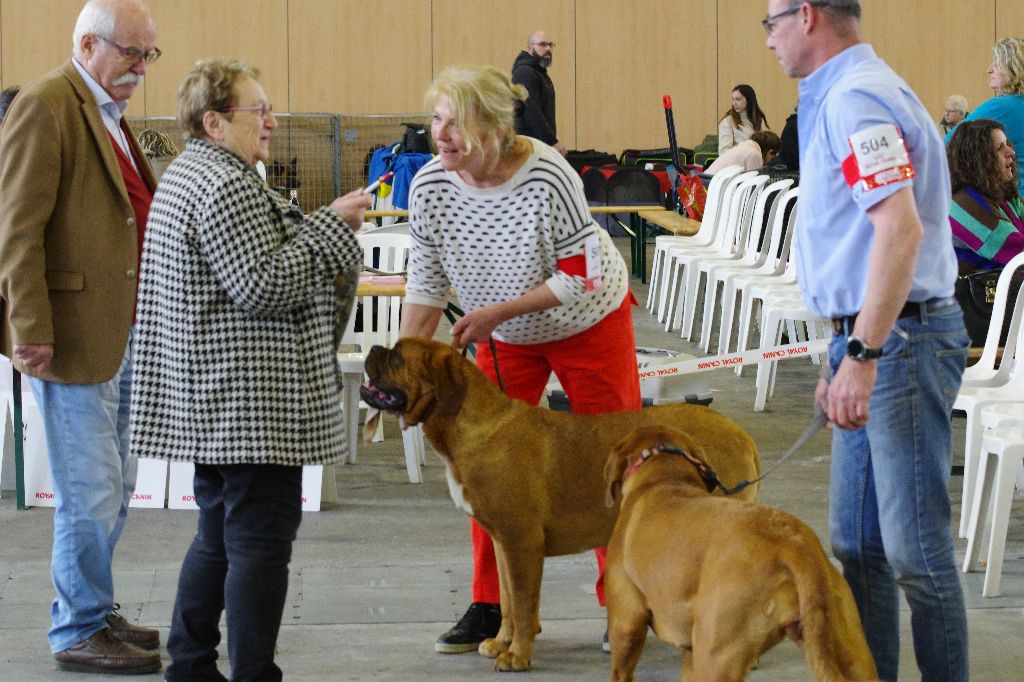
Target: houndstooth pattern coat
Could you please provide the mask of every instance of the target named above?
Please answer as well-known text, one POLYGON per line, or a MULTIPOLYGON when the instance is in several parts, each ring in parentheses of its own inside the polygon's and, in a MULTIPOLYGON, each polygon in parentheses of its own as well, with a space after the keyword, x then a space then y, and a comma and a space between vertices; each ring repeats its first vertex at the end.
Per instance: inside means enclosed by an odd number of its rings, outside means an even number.
POLYGON ((295 465, 336 462, 345 452, 337 365, 334 356, 335 277, 362 261, 362 250, 350 229, 326 206, 306 218, 266 184, 240 157, 211 143, 193 138, 162 176, 149 214, 141 269, 134 354, 131 452, 138 456, 220 465, 245 463, 295 465))

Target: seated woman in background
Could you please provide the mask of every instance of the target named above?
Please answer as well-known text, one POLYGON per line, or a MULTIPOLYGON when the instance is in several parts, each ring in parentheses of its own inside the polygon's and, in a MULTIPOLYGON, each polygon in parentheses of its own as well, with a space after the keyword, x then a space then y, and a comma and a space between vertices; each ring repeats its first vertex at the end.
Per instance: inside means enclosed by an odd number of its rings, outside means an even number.
POLYGON ((781 145, 780 138, 774 132, 766 130, 754 133, 751 138, 735 146, 719 156, 704 172, 709 175, 713 175, 720 170, 732 165, 740 165, 744 171, 755 170, 769 163, 779 152, 781 145))
MULTIPOLYGON (((992 48, 992 62, 987 71, 988 77, 988 86, 996 91, 996 96, 984 101, 965 117, 965 121, 984 119, 992 119, 1001 123, 1008 139, 1015 149, 1024 148, 1024 38, 1002 38, 992 48)), ((1018 168, 1018 192, 1024 192, 1021 178, 1022 172, 1018 168)), ((945 139, 948 145, 951 138, 948 134, 945 139)))
POLYGON ((1024 250, 1024 204, 1018 191, 1019 169, 1015 152, 1006 135, 1002 124, 991 118, 962 122, 954 131, 947 148, 953 195, 950 216, 954 244, 962 273, 1004 266, 1013 256, 1024 250))
POLYGON ((752 87, 746 84, 740 84, 733 89, 731 98, 732 106, 724 115, 720 121, 718 131, 718 153, 722 154, 736 145, 749 139, 752 134, 770 127, 764 113, 758 105, 756 95, 752 87))
POLYGON ((945 100, 944 111, 944 115, 939 122, 939 126, 944 137, 959 124, 969 112, 966 98, 961 95, 951 95, 945 100))

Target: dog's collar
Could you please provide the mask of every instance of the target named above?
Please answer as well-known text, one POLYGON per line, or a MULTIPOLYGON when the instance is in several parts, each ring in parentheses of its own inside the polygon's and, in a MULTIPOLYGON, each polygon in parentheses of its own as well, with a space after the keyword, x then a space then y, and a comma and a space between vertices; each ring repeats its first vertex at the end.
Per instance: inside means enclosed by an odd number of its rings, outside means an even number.
POLYGON ((642 464, 656 456, 664 454, 680 456, 684 458, 696 468, 698 474, 709 492, 713 492, 717 488, 721 488, 727 495, 737 491, 731 491, 722 484, 713 470, 703 461, 689 453, 675 446, 660 443, 642 450, 639 457, 628 467, 626 475, 632 475, 642 464))

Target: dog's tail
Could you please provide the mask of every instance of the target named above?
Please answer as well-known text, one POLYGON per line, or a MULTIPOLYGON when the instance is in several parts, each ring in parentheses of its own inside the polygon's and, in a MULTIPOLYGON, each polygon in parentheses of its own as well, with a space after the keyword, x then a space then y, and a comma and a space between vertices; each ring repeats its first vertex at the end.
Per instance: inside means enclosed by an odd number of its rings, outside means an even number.
POLYGON ((878 680, 878 675, 864 633, 852 593, 844 578, 829 561, 812 531, 806 528, 807 541, 787 550, 786 564, 796 587, 800 616, 799 623, 787 624, 785 629, 788 636, 802 643, 809 664, 818 680, 878 680))

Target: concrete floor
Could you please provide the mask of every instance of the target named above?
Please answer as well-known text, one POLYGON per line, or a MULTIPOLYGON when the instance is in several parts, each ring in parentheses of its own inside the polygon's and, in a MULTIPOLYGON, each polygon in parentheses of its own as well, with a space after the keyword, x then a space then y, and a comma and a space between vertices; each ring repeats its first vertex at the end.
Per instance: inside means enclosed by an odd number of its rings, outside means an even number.
MULTIPOLYGON (((441 461, 429 451, 423 485, 408 484, 396 422, 388 420, 385 442, 360 447, 358 463, 337 468, 339 502, 320 512, 305 514, 294 552, 291 586, 279 643, 279 662, 287 680, 480 680, 492 675, 492 662, 474 653, 447 657, 433 652, 434 639, 451 625, 468 604, 470 567, 467 520, 450 502, 441 461)), ((55 681, 77 677, 56 671, 45 640, 52 594, 48 571, 53 514, 47 509, 16 510, 9 492, 0 501, 0 680, 55 681)), ((606 623, 594 597, 595 561, 589 553, 548 559, 545 569, 541 613, 544 631, 538 638, 530 680, 607 679, 610 659, 599 647, 606 623)), ((179 565, 194 532, 196 511, 133 510, 115 560, 115 584, 125 617, 167 633, 179 565)), ((1017 507, 1011 522, 1002 582, 1004 597, 981 598, 982 573, 962 576, 969 613, 972 678, 979 680, 1021 680, 1024 672, 1024 511, 1017 507)), ((738 378, 730 371, 718 370, 706 375, 715 390, 713 407, 740 422, 758 442, 766 466, 782 454, 803 429, 811 413, 811 397, 818 370, 806 359, 781 363, 776 391, 765 412, 753 413, 754 373, 738 378)), ((827 544, 827 489, 830 435, 820 431, 801 452, 763 483, 759 501, 783 508, 807 522, 827 544)), ((800 649, 786 641, 767 654, 749 679, 779 681, 812 679, 800 649)), ((650 636, 638 673, 640 680, 678 680, 679 654, 650 636)), ((634 310, 638 345, 673 349, 699 355, 695 347, 664 331, 642 307, 634 310)), ((909 612, 904 608, 901 679, 918 680, 909 634, 909 612)), ((955 476, 950 490, 955 519, 959 517, 960 479, 955 476)), ((955 447, 962 460, 963 419, 956 421, 955 447)), ((644 302, 647 288, 634 280, 636 296, 644 302)), ((964 541, 958 541, 958 559, 963 557, 964 541)), ((620 246, 628 257, 628 241, 620 246)))

